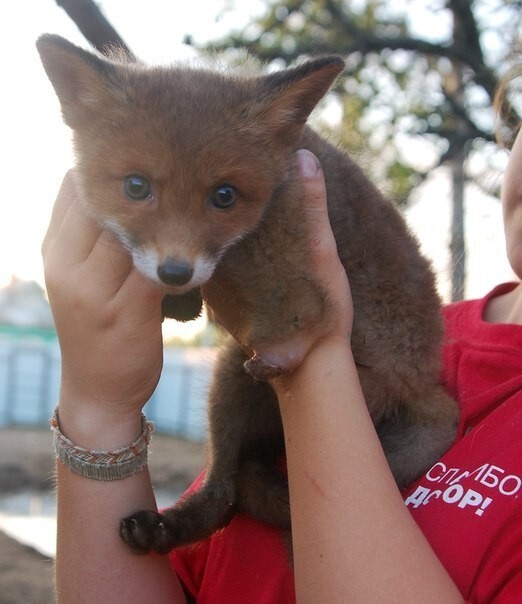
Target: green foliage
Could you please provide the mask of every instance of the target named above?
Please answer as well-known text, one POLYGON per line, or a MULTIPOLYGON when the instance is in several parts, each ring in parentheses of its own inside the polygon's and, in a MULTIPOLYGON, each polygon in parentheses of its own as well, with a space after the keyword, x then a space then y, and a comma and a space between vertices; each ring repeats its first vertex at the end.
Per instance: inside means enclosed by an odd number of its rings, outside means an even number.
MULTIPOLYGON (((286 64, 300 58, 323 53, 338 53, 346 59, 346 73, 334 92, 342 111, 341 124, 334 128, 336 138, 356 157, 379 187, 398 203, 404 206, 412 189, 419 184, 431 169, 446 163, 451 171, 453 183, 474 178, 466 169, 476 150, 494 146, 495 117, 492 107, 495 91, 510 54, 520 40, 520 16, 522 0, 449 0, 429 3, 418 0, 266 0, 266 13, 242 31, 222 41, 222 47, 245 47, 262 60, 286 64)), ((453 300, 463 297, 466 255, 463 212, 454 211, 452 229, 453 300)), ((453 186, 453 209, 463 207, 464 186, 453 186)), ((515 117, 511 124, 520 124, 520 112, 515 117)))
POLYGON ((379 181, 393 198, 402 202, 430 169, 447 161, 462 151, 474 148, 473 142, 479 139, 492 144, 494 139, 493 96, 500 74, 517 36, 521 5, 520 0, 455 0, 431 5, 415 0, 392 3, 386 0, 266 0, 266 13, 241 31, 220 42, 222 48, 243 47, 263 60, 286 64, 301 58, 326 52, 340 54, 346 59, 347 70, 335 91, 342 113, 342 126, 336 128, 337 138, 352 152, 363 155, 373 177, 379 181), (421 137, 429 146, 430 163, 420 162, 418 155, 408 154, 408 142, 421 137))

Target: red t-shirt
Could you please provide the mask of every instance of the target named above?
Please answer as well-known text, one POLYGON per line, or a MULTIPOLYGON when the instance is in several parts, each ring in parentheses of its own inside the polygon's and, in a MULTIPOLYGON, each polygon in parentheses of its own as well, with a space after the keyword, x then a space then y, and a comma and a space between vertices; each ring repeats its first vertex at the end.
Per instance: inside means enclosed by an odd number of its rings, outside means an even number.
POLYGON ((500 285, 484 299, 453 304, 445 310, 446 340, 444 351, 445 383, 450 393, 461 403, 461 417, 457 442, 428 472, 404 493, 406 503, 438 556, 467 600, 478 603, 522 603, 522 325, 485 323, 482 318, 487 301, 492 297, 510 291, 515 284, 500 285))
MULTIPOLYGON (((484 299, 458 303, 445 309, 447 337, 444 353, 445 381, 449 391, 461 402, 461 419, 457 442, 428 472, 404 492, 405 501, 413 516, 466 599, 471 602, 500 604, 522 602, 522 398, 522 326, 485 323, 482 319, 485 304, 490 297, 509 291, 515 285, 509 284, 497 288, 484 299)), ((176 550, 170 554, 171 563, 188 592, 198 603, 229 604, 294 604, 295 598, 292 573, 288 565, 285 546, 279 531, 238 514, 222 532, 197 545, 176 550)))

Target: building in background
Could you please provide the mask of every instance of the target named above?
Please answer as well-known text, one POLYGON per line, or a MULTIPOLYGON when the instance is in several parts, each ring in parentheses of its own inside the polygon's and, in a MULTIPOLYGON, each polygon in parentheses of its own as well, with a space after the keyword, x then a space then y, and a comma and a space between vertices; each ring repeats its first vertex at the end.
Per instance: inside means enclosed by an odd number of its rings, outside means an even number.
MULTIPOLYGON (((46 426, 58 399, 60 382, 60 350, 50 308, 43 289, 38 283, 12 277, 10 283, 0 290, 0 427, 13 426, 46 426)), ((186 341, 184 345, 165 346, 163 372, 159 383, 146 408, 147 416, 155 422, 157 431, 194 440, 203 440, 205 436, 205 411, 208 387, 211 378, 216 349, 212 346, 203 345, 195 346, 186 341)), ((209 338, 202 337, 201 327, 193 332, 194 339, 204 345, 209 338)), ((207 325, 210 334, 215 328, 207 325)))

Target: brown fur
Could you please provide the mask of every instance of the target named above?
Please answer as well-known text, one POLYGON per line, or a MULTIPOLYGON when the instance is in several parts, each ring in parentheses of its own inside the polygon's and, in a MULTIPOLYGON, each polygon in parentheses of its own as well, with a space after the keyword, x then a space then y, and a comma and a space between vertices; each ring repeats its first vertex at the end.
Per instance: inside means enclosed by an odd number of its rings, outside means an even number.
MULTIPOLYGON (((220 291, 226 294, 237 318, 237 340, 255 355, 250 361, 236 341, 230 340, 218 359, 209 404, 209 467, 203 488, 166 513, 139 512, 121 523, 122 538, 137 551, 163 551, 204 538, 225 525, 240 510, 285 529, 290 527, 287 485, 274 466, 284 452, 282 429, 276 397, 266 382, 258 380, 295 368, 329 323, 329 299, 308 274, 307 227, 302 217, 300 185, 295 177, 293 153, 302 146, 313 151, 323 165, 328 191, 329 214, 341 259, 349 276, 355 310, 352 345, 367 403, 398 485, 406 485, 439 458, 455 438, 457 408, 438 383, 441 335, 440 309, 430 268, 394 206, 384 199, 348 156, 305 126, 307 117, 344 67, 339 57, 325 57, 270 76, 239 76, 209 70, 178 67, 156 68, 100 58, 53 36, 43 36, 38 44, 43 63, 60 99, 65 121, 73 128, 80 188, 87 210, 106 228, 112 228, 131 252, 153 249, 159 266, 196 266, 198 259, 216 259, 216 267, 204 282, 190 281, 169 291, 191 297, 187 317, 196 314, 200 296, 194 294, 195 285, 211 296, 220 291), (122 192, 122 179, 129 174, 144 175, 154 186, 151 200, 130 202, 122 192), (237 200, 228 210, 218 210, 209 203, 213 191, 224 183, 235 186, 237 200)), ((176 314, 176 299, 169 300, 171 311, 176 314)))

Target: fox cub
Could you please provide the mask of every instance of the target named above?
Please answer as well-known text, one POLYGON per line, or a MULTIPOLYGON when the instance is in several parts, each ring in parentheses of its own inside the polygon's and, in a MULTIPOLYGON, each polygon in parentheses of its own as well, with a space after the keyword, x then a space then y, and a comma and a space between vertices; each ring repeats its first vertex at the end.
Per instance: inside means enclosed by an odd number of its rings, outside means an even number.
POLYGON ((308 275, 307 229, 300 206, 301 193, 293 158, 297 148, 308 148, 320 159, 327 183, 329 214, 341 259, 349 278, 356 313, 351 342, 367 404, 398 485, 405 486, 435 462, 455 439, 458 408, 438 383, 442 331, 439 302, 430 268, 395 207, 380 194, 349 157, 306 126, 308 116, 345 67, 341 58, 328 55, 276 73, 248 75, 188 66, 148 67, 115 54, 105 58, 77 47, 57 36, 43 35, 37 45, 47 73, 60 100, 64 121, 73 129, 78 188, 86 208, 102 227, 113 231, 132 256, 135 265, 145 276, 167 287, 166 313, 182 319, 191 319, 200 312, 202 290, 214 283, 225 291, 237 317, 237 332, 220 353, 209 398, 209 462, 203 487, 163 514, 142 510, 121 522, 121 536, 136 552, 165 551, 202 539, 225 526, 238 511, 287 530, 290 525, 287 485, 283 474, 276 469, 285 451, 277 399, 265 379, 296 367, 327 326, 331 315, 327 296, 308 275))

